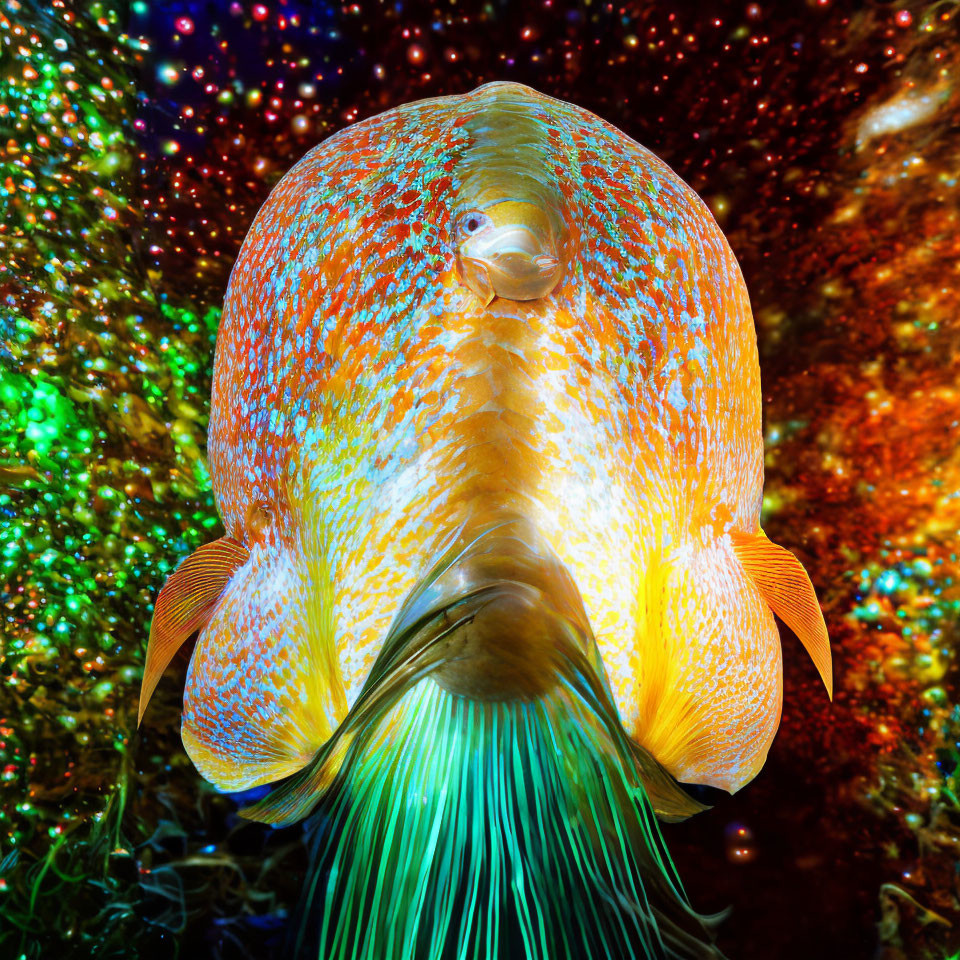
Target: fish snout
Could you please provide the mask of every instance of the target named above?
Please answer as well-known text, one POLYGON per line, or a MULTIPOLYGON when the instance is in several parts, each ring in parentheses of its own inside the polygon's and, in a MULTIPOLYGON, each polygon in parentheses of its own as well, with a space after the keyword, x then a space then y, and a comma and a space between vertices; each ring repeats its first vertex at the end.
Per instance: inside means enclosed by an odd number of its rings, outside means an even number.
POLYGON ((544 242, 538 234, 526 226, 512 225, 500 227, 491 225, 460 245, 458 258, 462 282, 487 306, 495 297, 518 301, 534 300, 547 296, 556 286, 562 275, 562 263, 549 242, 544 242))

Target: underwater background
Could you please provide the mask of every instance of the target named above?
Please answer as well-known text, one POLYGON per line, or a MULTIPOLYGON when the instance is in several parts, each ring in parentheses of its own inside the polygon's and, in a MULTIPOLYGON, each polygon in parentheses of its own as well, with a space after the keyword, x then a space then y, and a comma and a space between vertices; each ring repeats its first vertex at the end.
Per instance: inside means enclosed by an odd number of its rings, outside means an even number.
MULTIPOLYGON (((658 154, 706 199, 741 263, 756 318, 763 382, 767 478, 763 527, 798 555, 818 589, 833 643, 837 696, 829 705, 800 642, 784 631, 784 719, 764 770, 750 786, 663 834, 694 905, 707 913, 733 906, 718 943, 730 958, 864 958, 938 960, 960 956, 960 692, 957 687, 960 630, 960 3, 822 1, 771 3, 364 2, 355 3, 0 0, 0 958, 276 957, 306 863, 301 827, 275 830, 237 818, 238 797, 219 794, 194 771, 179 742, 180 684, 161 683, 141 731, 135 725, 141 671, 155 592, 181 558, 222 533, 206 468, 205 443, 213 347, 227 278, 243 236, 273 184, 309 148, 345 125, 409 100, 465 91, 492 79, 516 80, 594 111, 658 154)), ((190 650, 175 661, 183 677, 190 650)))

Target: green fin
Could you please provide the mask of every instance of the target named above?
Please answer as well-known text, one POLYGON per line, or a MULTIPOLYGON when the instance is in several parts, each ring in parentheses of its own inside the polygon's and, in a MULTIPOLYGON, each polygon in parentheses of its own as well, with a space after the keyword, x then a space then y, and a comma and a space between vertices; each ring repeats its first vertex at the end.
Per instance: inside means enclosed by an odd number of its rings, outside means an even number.
POLYGON ((529 703, 473 700, 448 692, 428 677, 418 681, 370 732, 353 743, 350 757, 322 809, 324 822, 302 907, 296 955, 345 960, 378 960, 385 957, 431 960, 520 957, 565 960, 577 958, 720 958, 711 943, 714 920, 701 917, 688 906, 641 784, 621 763, 604 725, 575 693, 559 685, 550 696, 529 703))

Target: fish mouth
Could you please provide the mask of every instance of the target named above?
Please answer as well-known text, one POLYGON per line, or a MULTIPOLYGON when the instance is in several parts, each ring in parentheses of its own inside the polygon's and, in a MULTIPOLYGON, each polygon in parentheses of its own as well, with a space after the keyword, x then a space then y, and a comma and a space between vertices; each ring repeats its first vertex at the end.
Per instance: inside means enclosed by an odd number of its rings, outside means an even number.
POLYGON ((461 280, 486 306, 496 297, 517 301, 528 301, 542 298, 551 293, 559 281, 562 273, 562 263, 552 250, 546 249, 534 232, 525 227, 512 226, 486 231, 483 236, 462 244, 458 256, 461 280))

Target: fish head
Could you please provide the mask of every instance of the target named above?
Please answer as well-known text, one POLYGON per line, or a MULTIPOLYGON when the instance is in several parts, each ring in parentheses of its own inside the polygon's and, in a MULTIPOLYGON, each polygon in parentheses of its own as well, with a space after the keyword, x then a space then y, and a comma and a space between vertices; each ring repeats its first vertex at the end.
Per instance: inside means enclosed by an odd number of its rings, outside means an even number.
POLYGON ((548 296, 556 290, 576 255, 575 218, 570 202, 572 192, 563 173, 563 165, 546 131, 551 101, 535 91, 516 83, 498 82, 485 85, 463 98, 457 113, 457 129, 466 134, 463 149, 458 150, 453 172, 451 245, 455 254, 459 280, 487 306, 495 297, 511 301, 534 301, 548 296))
POLYGON ((485 209, 471 209, 464 212, 457 220, 458 259, 461 279, 486 305, 495 297, 518 301, 536 300, 548 295, 556 286, 564 271, 550 214, 535 202, 506 198, 496 200, 485 209))

